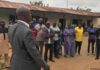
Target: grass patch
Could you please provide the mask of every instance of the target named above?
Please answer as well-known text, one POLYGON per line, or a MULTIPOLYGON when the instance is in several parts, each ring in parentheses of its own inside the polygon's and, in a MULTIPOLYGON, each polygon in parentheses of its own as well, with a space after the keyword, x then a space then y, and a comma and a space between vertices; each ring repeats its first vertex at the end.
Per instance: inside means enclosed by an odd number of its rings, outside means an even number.
POLYGON ((1 63, 1 70, 3 70, 5 67, 5 63, 1 63))
POLYGON ((4 59, 4 55, 1 59, 2 61, 4 59))

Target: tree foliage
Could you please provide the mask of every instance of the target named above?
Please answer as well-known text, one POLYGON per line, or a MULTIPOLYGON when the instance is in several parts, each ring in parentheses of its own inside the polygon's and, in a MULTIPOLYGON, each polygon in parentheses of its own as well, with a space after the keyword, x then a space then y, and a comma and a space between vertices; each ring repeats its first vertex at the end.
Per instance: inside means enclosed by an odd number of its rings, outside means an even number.
POLYGON ((40 6, 44 6, 49 7, 49 4, 46 5, 42 3, 44 2, 40 1, 32 1, 34 2, 30 1, 30 4, 33 5, 40 6))
POLYGON ((100 14, 100 12, 95 12, 93 13, 100 14))
POLYGON ((73 8, 71 7, 69 8, 73 10, 73 8))
POLYGON ((86 7, 84 8, 80 8, 79 6, 75 9, 77 10, 86 11, 91 12, 93 10, 91 9, 86 7))

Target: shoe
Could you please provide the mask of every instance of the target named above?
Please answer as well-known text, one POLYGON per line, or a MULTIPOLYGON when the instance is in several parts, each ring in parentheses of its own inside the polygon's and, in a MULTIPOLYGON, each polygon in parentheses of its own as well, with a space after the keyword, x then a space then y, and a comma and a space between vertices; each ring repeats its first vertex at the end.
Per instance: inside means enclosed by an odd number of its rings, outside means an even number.
POLYGON ((55 58, 59 59, 59 57, 57 55, 55 58))
POLYGON ((8 67, 4 67, 8 69, 10 68, 8 67))
POLYGON ((77 54, 81 56, 83 55, 79 54, 77 54))
POLYGON ((50 60, 52 62, 56 62, 54 60, 50 60))
POLYGON ((7 61, 5 61, 5 68, 9 69, 9 62, 7 61))
POLYGON ((100 58, 95 58, 95 60, 98 60, 100 58))
POLYGON ((74 57, 72 54, 71 57, 74 57))
POLYGON ((66 55, 63 56, 66 57, 66 55))
POLYGON ((89 55, 89 53, 86 54, 89 55))
POLYGON ((92 54, 95 55, 95 53, 92 54))

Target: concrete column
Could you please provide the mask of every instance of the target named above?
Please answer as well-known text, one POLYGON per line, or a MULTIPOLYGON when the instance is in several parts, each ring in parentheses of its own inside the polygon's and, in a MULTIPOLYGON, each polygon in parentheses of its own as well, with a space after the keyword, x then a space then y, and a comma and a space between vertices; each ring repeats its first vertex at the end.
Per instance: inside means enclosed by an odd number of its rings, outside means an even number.
POLYGON ((45 23, 45 13, 43 13, 44 25, 45 23))

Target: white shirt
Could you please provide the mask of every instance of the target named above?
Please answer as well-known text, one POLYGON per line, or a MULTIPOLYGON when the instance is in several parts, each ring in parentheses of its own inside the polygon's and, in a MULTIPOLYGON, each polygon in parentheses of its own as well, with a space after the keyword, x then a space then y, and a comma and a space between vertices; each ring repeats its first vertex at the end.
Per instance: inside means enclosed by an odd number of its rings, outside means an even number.
POLYGON ((23 23, 27 26, 29 27, 29 24, 21 20, 18 20, 18 21, 23 23))
MULTIPOLYGON (((55 31, 59 31, 61 30, 57 27, 50 26, 52 27, 49 27, 55 31)), ((53 38, 56 42, 58 39, 58 34, 55 34, 54 38, 53 38)))

